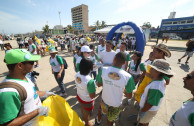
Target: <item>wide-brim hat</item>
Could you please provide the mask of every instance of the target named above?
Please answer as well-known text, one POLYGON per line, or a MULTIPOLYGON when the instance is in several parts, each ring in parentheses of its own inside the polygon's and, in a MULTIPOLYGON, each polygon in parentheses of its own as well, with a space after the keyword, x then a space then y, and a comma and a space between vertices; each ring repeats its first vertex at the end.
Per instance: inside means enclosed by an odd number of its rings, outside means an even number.
POLYGON ((151 65, 150 66, 157 71, 163 73, 167 75, 174 75, 174 73, 170 70, 169 65, 169 64, 166 60, 162 59, 155 59, 151 65))
POLYGON ((152 50, 153 48, 157 48, 164 52, 165 56, 169 58, 170 56, 171 58, 171 53, 168 48, 165 44, 158 44, 160 45, 156 45, 152 46, 152 50))
POLYGON ((50 49, 49 47, 49 52, 50 54, 57 53, 59 52, 54 49, 56 48, 51 47, 50 49))

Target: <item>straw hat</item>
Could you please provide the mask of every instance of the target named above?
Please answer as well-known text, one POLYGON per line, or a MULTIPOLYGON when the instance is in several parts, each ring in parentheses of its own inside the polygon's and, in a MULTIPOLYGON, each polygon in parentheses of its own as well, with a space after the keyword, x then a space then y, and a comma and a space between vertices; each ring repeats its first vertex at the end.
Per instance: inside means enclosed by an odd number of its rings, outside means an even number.
POLYGON ((159 72, 163 73, 167 75, 174 75, 174 74, 169 68, 169 64, 166 60, 162 59, 155 59, 151 65, 150 64, 151 67, 159 72))
POLYGON ((158 44, 160 45, 156 45, 152 46, 152 49, 157 48, 164 52, 166 57, 169 57, 167 58, 171 57, 171 54, 167 46, 163 44, 158 44))

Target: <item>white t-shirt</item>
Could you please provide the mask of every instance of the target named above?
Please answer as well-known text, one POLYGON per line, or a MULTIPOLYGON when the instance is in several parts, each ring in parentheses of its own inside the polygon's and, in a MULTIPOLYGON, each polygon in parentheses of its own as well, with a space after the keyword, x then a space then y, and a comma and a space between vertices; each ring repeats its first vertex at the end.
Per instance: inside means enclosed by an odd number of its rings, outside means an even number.
POLYGON ((101 83, 103 84, 102 97, 103 101, 108 105, 115 107, 119 107, 122 103, 123 92, 124 90, 125 89, 127 93, 132 93, 132 92, 135 88, 133 77, 130 74, 123 70, 123 69, 112 66, 110 67, 102 67, 102 68, 99 72, 97 78, 97 82, 101 83))
POLYGON ((64 43, 62 39, 59 39, 59 43, 61 44, 65 44, 64 43))
POLYGON ((50 57, 50 64, 54 72, 60 72, 61 68, 62 60, 61 62, 62 58, 60 57, 59 56, 61 64, 59 63, 57 59, 57 54, 54 58, 50 57))
POLYGON ((113 62, 113 60, 116 54, 116 52, 112 50, 109 52, 108 53, 105 49, 105 51, 102 51, 99 55, 99 56, 102 60, 103 63, 106 67, 106 65, 111 66, 113 62))
POLYGON ((136 65, 133 59, 130 63, 129 67, 130 67, 129 73, 133 74, 134 75, 139 75, 143 72, 141 71, 146 71, 145 68, 144 64, 142 63, 140 63, 137 69, 137 71, 135 71, 135 67, 136 65))
POLYGON ((37 54, 36 50, 36 46, 33 44, 29 44, 29 51, 30 53, 35 54, 37 54), (32 53, 32 52, 35 48, 35 51, 32 53))
POLYGON ((133 46, 134 45, 135 45, 136 40, 131 40, 133 46))
POLYGON ((3 44, 3 42, 4 41, 0 40, 0 44, 3 44))
POLYGON ((165 94, 165 85, 166 81, 163 79, 161 80, 157 80, 153 81, 149 84, 146 87, 143 94, 142 95, 140 101, 140 108, 143 108, 146 102, 150 103, 149 104, 153 105, 149 110, 147 111, 158 111, 158 109, 159 109, 162 102, 163 98, 165 94), (152 99, 149 99, 149 95, 152 96, 152 99), (156 104, 158 105, 154 105, 152 104, 156 104))
POLYGON ((24 43, 28 43, 28 40, 26 39, 24 39, 24 43))
POLYGON ((94 100, 92 99, 91 99, 89 95, 90 93, 94 93, 96 91, 95 88, 96 86, 94 81, 91 77, 90 75, 86 75, 86 76, 80 74, 80 72, 77 72, 75 76, 75 81, 77 89, 77 95, 84 101, 89 102, 94 100))
POLYGON ((187 101, 185 102, 184 102, 182 106, 177 110, 171 118, 169 126, 193 126, 194 122, 193 123, 194 115, 194 101, 187 101), (191 123, 192 121, 192 125, 191 123))
POLYGON ((151 60, 147 59, 144 61, 144 65, 146 69, 147 72, 147 66, 151 64, 153 62, 151 60))
MULTIPOLYGON (((127 62, 130 61, 130 56, 128 52, 126 51, 123 52, 126 54, 127 58, 126 60, 127 62)), ((126 64, 122 65, 122 69, 125 70, 125 65, 126 64)), ((116 53, 119 53, 120 51, 120 49, 118 49, 117 48, 116 53)))
POLYGON ((84 42, 84 38, 81 38, 80 41, 82 45, 84 42))
MULTIPOLYGON (((39 106, 42 106, 41 101, 37 92, 35 88, 34 84, 30 79, 26 78, 27 80, 27 81, 16 79, 14 79, 7 77, 1 82, 14 82, 24 87, 27 93, 27 97, 24 104, 24 113, 27 114, 39 108, 39 106)), ((32 126, 36 125, 39 120, 39 116, 37 116, 22 126, 27 126, 32 125, 32 126)), ((18 91, 16 89, 12 88, 2 88, 4 89, 0 89, 0 93, 7 92, 14 92, 18 94, 19 95, 18 91)))
POLYGON ((120 48, 120 46, 123 41, 121 40, 120 39, 118 45, 117 43, 117 48, 120 48))
POLYGON ((102 45, 98 45, 97 48, 98 52, 97 50, 98 56, 102 51, 106 50, 106 46, 105 44, 102 48, 102 45))
POLYGON ((116 46, 116 41, 113 41, 113 45, 116 46))

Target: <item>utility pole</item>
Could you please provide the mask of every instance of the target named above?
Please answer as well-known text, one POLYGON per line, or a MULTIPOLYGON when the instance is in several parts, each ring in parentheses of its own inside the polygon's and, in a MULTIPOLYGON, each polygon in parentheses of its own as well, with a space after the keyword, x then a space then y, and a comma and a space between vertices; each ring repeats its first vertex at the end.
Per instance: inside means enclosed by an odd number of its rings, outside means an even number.
POLYGON ((60 17, 61 11, 58 11, 60 23, 61 26, 61 18, 60 17))

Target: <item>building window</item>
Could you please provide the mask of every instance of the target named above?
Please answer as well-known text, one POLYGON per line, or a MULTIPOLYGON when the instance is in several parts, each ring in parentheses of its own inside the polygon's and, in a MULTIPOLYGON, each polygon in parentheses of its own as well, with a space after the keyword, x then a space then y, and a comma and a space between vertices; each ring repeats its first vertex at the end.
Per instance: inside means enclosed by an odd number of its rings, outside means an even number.
POLYGON ((193 20, 187 20, 187 23, 193 23, 193 20))

